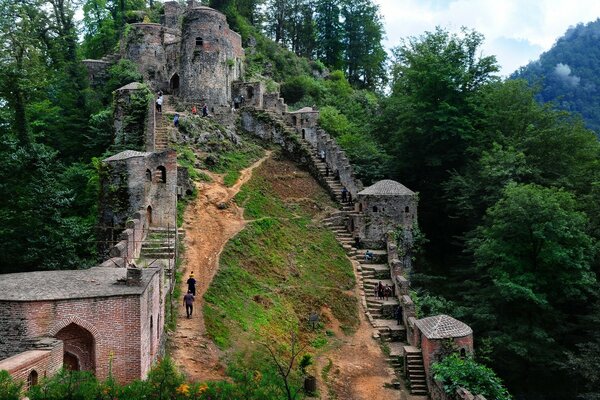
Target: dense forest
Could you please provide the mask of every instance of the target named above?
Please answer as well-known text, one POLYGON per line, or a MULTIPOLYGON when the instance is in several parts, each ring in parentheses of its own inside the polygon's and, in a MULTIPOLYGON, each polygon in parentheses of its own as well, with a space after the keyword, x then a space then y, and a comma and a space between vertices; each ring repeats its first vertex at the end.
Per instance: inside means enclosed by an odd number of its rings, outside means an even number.
MULTIPOLYGON (((441 28, 405 39, 388 58, 381 43, 384 34, 381 14, 371 0, 212 0, 209 4, 225 13, 232 28, 240 33, 247 50, 246 78, 262 79, 270 89, 278 87, 291 108, 315 105, 321 110, 320 124, 344 147, 366 185, 388 176, 419 192, 420 239, 412 285, 418 293, 420 317, 445 312, 473 326, 478 359, 498 372, 517 399, 599 399, 600 379, 596 367, 600 361, 600 257, 600 143, 580 117, 539 102, 551 98, 544 88, 539 94, 522 79, 500 80, 495 56, 481 57, 482 34, 466 29, 455 35, 441 28)), ((58 0, 0 0, 0 34, 5 45, 0 49, 0 172, 0 272, 87 267, 96 262, 94 231, 98 190, 98 160, 121 149, 112 146, 112 90, 141 77, 132 63, 120 62, 111 68, 108 85, 92 91, 80 60, 113 54, 127 23, 160 19, 162 3, 150 0, 88 0, 83 3, 83 21, 75 21, 77 2, 58 0)), ((595 84, 574 60, 547 55, 542 57, 554 70, 558 84, 584 87, 595 84)), ((568 37, 595 37, 580 25, 556 45, 563 53, 582 54, 568 37)), ((584 42, 587 55, 599 50, 596 42, 584 42)), ((585 99, 591 113, 598 113, 590 96, 585 99)))
POLYGON ((551 49, 540 56, 539 60, 534 61, 516 71, 511 77, 515 79, 524 79, 539 90, 536 94, 536 98, 541 102, 553 102, 557 108, 568 111, 581 114, 587 126, 598 134, 600 133, 600 111, 597 106, 600 96, 600 82, 598 67, 596 62, 600 56, 600 49, 597 44, 600 37, 600 19, 586 24, 581 23, 574 27, 569 28, 565 34, 559 38, 551 49))

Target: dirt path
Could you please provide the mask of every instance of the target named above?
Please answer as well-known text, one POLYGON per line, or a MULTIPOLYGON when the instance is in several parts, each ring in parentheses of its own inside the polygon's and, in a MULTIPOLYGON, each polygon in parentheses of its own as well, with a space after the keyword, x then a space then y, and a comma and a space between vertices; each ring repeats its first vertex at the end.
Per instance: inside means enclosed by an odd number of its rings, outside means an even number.
MULTIPOLYGON (((385 361, 385 357, 379 345, 372 337, 374 330, 366 318, 360 305, 360 324, 355 334, 351 336, 347 336, 339 329, 339 325, 328 309, 321 309, 333 323, 327 328, 332 330, 337 338, 341 338, 341 346, 318 357, 316 366, 319 373, 318 379, 320 390, 320 399, 325 400, 341 399, 348 400, 393 400, 406 399, 406 393, 385 386, 394 380, 393 372, 385 361), (323 369, 330 371, 323 376, 323 369)), ((355 290, 355 295, 359 298, 358 286, 355 290)))
POLYGON ((204 295, 218 267, 219 256, 228 240, 244 228, 243 211, 232 200, 242 185, 250 179, 253 170, 269 157, 272 152, 268 152, 265 156, 248 168, 242 171, 239 179, 233 187, 227 189, 221 176, 209 173, 213 181, 198 183, 198 197, 187 208, 184 218, 186 252, 183 266, 182 293, 187 291, 186 281, 193 270, 197 283, 193 317, 187 320, 184 307, 179 307, 177 328, 172 341, 172 356, 175 362, 191 381, 223 380, 227 378, 220 360, 221 353, 214 343, 207 337, 202 310, 204 295), (228 203, 228 208, 219 209, 218 205, 228 203))

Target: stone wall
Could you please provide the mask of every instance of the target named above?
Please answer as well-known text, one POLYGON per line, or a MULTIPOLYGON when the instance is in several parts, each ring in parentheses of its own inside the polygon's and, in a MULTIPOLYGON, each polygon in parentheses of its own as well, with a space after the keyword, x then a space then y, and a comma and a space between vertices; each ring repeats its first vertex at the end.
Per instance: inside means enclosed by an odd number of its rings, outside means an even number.
POLYGON ((99 60, 85 59, 87 60, 82 60, 82 62, 86 68, 88 73, 88 80, 92 88, 96 88, 108 80, 108 69, 112 64, 111 62, 103 60, 99 60))
POLYGON ((261 82, 243 82, 239 81, 232 84, 232 100, 234 108, 238 108, 246 106, 249 106, 257 108, 263 108, 263 98, 265 91, 265 85, 261 82))
POLYGON ((285 103, 283 98, 280 97, 279 93, 265 93, 263 96, 263 105, 264 109, 272 111, 280 115, 283 115, 288 112, 288 107, 285 103))
POLYGON ((135 23, 130 25, 126 35, 121 38, 120 53, 121 58, 130 60, 136 64, 145 81, 150 83, 153 89, 159 89, 164 83, 169 81, 171 71, 167 71, 167 52, 163 40, 165 36, 164 28, 160 24, 150 23, 135 23))

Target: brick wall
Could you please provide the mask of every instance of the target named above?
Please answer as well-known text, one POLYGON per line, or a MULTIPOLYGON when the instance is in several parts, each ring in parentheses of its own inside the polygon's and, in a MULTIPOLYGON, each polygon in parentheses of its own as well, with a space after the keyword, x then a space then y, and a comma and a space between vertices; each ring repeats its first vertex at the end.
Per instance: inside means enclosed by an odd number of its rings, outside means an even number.
POLYGON ((24 353, 17 354, 15 371, 25 371, 35 365, 42 365, 44 371, 55 372, 57 363, 62 365, 63 351, 70 353, 78 358, 82 369, 95 371, 99 379, 106 379, 109 373, 109 365, 112 360, 112 373, 119 382, 125 383, 136 379, 145 378, 158 353, 163 332, 162 325, 164 321, 164 303, 160 275, 157 270, 147 288, 141 296, 135 295, 33 302, 3 302, 0 307, 4 312, 3 326, 12 326, 17 325, 21 327, 17 335, 13 335, 13 344, 27 343, 26 338, 32 338, 48 336, 62 339, 60 349, 37 354, 34 358, 24 353), (152 316, 152 330, 150 326, 150 316, 152 316))

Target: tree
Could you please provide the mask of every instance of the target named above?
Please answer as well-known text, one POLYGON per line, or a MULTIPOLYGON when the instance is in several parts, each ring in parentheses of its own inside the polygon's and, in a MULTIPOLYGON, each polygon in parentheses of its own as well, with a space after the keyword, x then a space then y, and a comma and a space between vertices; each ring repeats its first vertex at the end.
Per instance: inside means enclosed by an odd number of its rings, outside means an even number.
POLYGON ((317 40, 316 51, 316 57, 326 65, 333 69, 339 69, 343 68, 343 47, 342 43, 343 33, 343 27, 340 20, 340 6, 341 0, 317 0, 315 8, 315 19, 317 40))
POLYGON ((438 27, 435 32, 428 32, 422 36, 409 38, 399 47, 394 49, 395 61, 393 67, 392 93, 384 103, 384 108, 377 130, 380 142, 388 147, 392 156, 394 172, 406 186, 421 194, 428 201, 421 203, 419 211, 420 223, 430 242, 429 248, 436 248, 435 253, 429 251, 428 258, 436 265, 448 265, 448 256, 454 256, 457 252, 456 244, 451 241, 461 232, 448 217, 445 203, 443 186, 450 177, 450 171, 462 172, 469 157, 467 151, 483 133, 476 130, 475 123, 479 112, 475 101, 478 91, 496 79, 494 75, 498 68, 494 57, 478 57, 483 38, 481 34, 464 29, 461 34, 451 34, 438 27), (433 259, 432 255, 441 259, 433 259))
POLYGON ((487 211, 485 224, 478 229, 467 245, 474 255, 478 271, 485 279, 486 284, 472 299, 471 308, 476 319, 475 326, 480 334, 492 338, 494 365, 514 387, 516 391, 542 391, 541 386, 546 385, 545 393, 552 389, 559 393, 560 383, 553 359, 560 356, 560 350, 578 337, 577 321, 586 311, 598 285, 590 264, 594 255, 594 241, 586 232, 587 216, 579 211, 573 195, 561 190, 530 184, 511 183, 504 189, 502 198, 487 211), (551 386, 548 381, 552 375, 555 384, 551 386))
POLYGON ((370 0, 360 0, 350 1, 346 0, 342 2, 341 13, 343 20, 343 38, 345 71, 349 81, 352 85, 363 88, 375 89, 380 87, 385 82, 386 76, 384 65, 387 55, 381 44, 384 35, 384 31, 378 7, 370 0))

